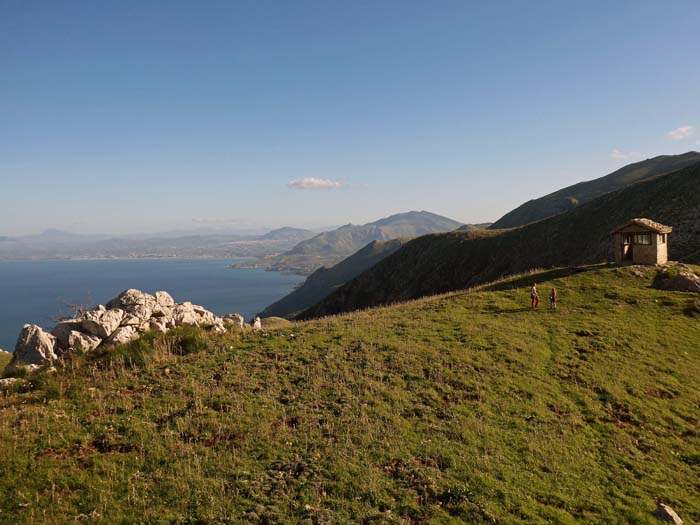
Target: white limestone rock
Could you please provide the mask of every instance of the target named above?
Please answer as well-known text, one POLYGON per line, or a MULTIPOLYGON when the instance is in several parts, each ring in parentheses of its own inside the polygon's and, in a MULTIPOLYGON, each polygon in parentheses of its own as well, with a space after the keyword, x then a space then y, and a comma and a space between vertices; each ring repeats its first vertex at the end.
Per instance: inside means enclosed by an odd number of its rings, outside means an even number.
POLYGON ((136 327, 132 326, 126 326, 117 328, 106 341, 108 344, 119 345, 128 343, 138 338, 140 334, 136 327))
POLYGON ((163 318, 152 318, 149 322, 149 329, 156 332, 163 333, 167 333, 170 329, 166 322, 163 318))
POLYGON ((669 506, 663 503, 658 503, 657 508, 652 515, 663 521, 677 525, 682 525, 684 522, 673 509, 669 506))
POLYGON ((139 290, 133 289, 128 289, 122 293, 116 298, 107 303, 107 308, 112 309, 119 308, 144 320, 149 318, 153 309, 157 304, 155 297, 139 290))
POLYGON ((126 313, 123 318, 120 324, 120 326, 138 326, 143 322, 140 318, 135 315, 128 313, 126 313))
POLYGON ((13 356, 5 369, 5 373, 9 373, 21 366, 28 366, 34 368, 52 364, 58 358, 55 352, 56 346, 56 338, 52 335, 45 332, 41 327, 31 324, 25 324, 18 338, 13 356))
POLYGON ((184 302, 176 305, 173 315, 174 322, 177 326, 184 325, 193 325, 198 326, 200 317, 195 311, 194 306, 189 302, 184 302))
POLYGON ((70 319, 59 322, 50 332, 56 339, 56 353, 62 352, 68 350, 71 346, 69 341, 70 335, 73 331, 80 331, 82 322, 80 318, 70 319))
POLYGON ((109 337, 120 325, 126 312, 118 308, 108 310, 104 310, 104 306, 99 308, 85 313, 81 325, 84 331, 92 335, 100 337, 104 339, 109 337))
POLYGON ((232 314, 228 314, 223 317, 223 323, 226 324, 237 326, 240 330, 244 330, 245 320, 242 315, 235 313, 232 314))
POLYGON ((155 299, 157 304, 162 307, 175 307, 175 301, 169 293, 165 291, 157 291, 155 294, 155 299))
POLYGON ((80 349, 84 352, 90 352, 96 349, 102 342, 102 338, 94 335, 86 334, 75 330, 70 332, 68 339, 68 347, 71 349, 80 349))
POLYGON ((226 333, 226 329, 223 323, 216 323, 212 325, 211 325, 209 329, 211 331, 215 333, 221 334, 226 333))

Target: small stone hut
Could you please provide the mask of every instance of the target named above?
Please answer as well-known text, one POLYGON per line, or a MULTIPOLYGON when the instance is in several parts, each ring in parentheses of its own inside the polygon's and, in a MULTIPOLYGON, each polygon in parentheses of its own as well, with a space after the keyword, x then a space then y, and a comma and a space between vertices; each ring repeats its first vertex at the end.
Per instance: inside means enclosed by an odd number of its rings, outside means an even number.
POLYGON ((672 228, 646 218, 636 218, 613 231, 615 254, 615 261, 620 264, 631 264, 656 265, 665 264, 668 260, 668 235, 672 232, 672 228))

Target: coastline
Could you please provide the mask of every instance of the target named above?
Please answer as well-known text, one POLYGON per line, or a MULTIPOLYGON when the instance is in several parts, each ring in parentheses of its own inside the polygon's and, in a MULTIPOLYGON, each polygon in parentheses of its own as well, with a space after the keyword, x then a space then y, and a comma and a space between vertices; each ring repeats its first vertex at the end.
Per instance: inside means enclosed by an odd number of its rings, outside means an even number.
POLYGON ((25 322, 45 327, 55 325, 55 318, 69 313, 68 305, 75 304, 96 305, 107 301, 125 289, 134 288, 152 292, 159 290, 169 291, 178 301, 189 301, 221 315, 232 312, 241 313, 247 319, 292 291, 304 280, 303 276, 254 269, 236 272, 227 267, 230 263, 250 258, 223 258, 142 257, 130 259, 97 259, 93 258, 63 259, 0 260, 0 349, 13 351, 17 335, 25 322))

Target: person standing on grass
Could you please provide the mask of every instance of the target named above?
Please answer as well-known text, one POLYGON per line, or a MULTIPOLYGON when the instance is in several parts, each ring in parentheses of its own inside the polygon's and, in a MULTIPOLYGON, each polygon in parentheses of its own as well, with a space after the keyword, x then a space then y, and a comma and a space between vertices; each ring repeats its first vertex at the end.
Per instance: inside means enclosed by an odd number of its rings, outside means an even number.
POLYGON ((550 293, 549 300, 550 298, 550 309, 556 309, 557 307, 557 293, 556 288, 553 287, 550 293))
POLYGON ((539 297, 536 283, 533 283, 531 290, 531 308, 534 309, 538 308, 539 302, 539 297))

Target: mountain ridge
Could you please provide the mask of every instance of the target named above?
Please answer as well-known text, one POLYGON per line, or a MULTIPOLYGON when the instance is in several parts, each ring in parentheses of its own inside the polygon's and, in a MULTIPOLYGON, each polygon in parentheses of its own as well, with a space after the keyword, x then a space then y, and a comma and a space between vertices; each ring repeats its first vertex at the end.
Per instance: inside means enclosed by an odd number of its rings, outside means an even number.
POLYGON ((553 192, 544 196, 526 202, 507 213, 491 225, 490 229, 500 229, 520 226, 558 214, 568 211, 579 205, 590 201, 607 193, 621 189, 629 185, 667 174, 700 161, 700 152, 690 151, 683 154, 675 155, 662 155, 627 165, 605 176, 590 180, 580 182, 553 192))
POLYGON ((286 252, 251 263, 241 263, 238 267, 260 267, 270 270, 290 272, 309 275, 321 267, 335 265, 373 241, 383 241, 399 238, 410 238, 431 233, 453 231, 464 224, 428 211, 410 211, 396 214, 361 225, 348 224, 331 231, 321 233, 307 240, 302 241, 286 252))

